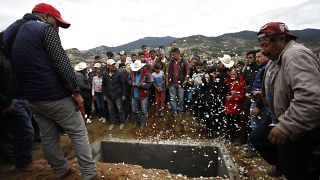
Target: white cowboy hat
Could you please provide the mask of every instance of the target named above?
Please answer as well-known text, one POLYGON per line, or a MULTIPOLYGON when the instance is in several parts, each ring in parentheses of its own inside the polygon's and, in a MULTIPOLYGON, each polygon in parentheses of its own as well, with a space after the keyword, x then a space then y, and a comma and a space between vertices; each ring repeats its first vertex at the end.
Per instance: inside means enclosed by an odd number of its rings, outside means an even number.
POLYGON ((146 65, 146 63, 141 63, 141 60, 136 60, 134 63, 130 64, 131 70, 133 71, 137 71, 142 68, 142 67, 146 65))
POLYGON ((107 65, 112 65, 116 63, 115 60, 111 59, 108 59, 107 61, 107 65))
POLYGON ((87 68, 88 67, 86 63, 85 62, 81 62, 74 67, 75 71, 81 71, 87 68))
POLYGON ((126 52, 122 50, 122 51, 119 52, 118 55, 126 55, 126 52))
POLYGON ((230 55, 228 55, 224 54, 222 58, 218 57, 218 58, 220 61, 221 62, 222 62, 225 67, 229 68, 233 66, 234 65, 234 61, 232 60, 231 59, 230 55))

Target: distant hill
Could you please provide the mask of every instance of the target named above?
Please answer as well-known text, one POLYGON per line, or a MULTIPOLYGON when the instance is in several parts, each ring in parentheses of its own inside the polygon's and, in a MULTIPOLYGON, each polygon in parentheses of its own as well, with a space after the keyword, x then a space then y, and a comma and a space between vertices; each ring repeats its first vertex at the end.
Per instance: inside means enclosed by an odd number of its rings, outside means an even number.
MULTIPOLYGON (((195 35, 187 37, 179 38, 169 37, 171 36, 163 37, 147 37, 119 46, 115 47, 101 46, 88 50, 84 51, 80 51, 75 48, 65 50, 73 64, 82 61, 90 61, 96 55, 100 55, 104 57, 107 51, 111 51, 115 53, 123 50, 127 52, 137 52, 140 48, 142 44, 147 44, 150 49, 157 48, 161 45, 168 47, 171 42, 175 41, 178 43, 178 47, 188 54, 191 55, 197 54, 198 55, 205 59, 209 59, 218 57, 225 53, 227 53, 233 56, 243 56, 247 52, 253 49, 259 49, 258 45, 256 32, 252 31, 239 31, 241 32, 223 34, 223 35, 215 37, 209 37, 201 35, 195 35)), ((320 29, 305 29, 303 30, 297 30, 291 31, 300 38, 297 40, 318 54, 320 53, 320 29)))

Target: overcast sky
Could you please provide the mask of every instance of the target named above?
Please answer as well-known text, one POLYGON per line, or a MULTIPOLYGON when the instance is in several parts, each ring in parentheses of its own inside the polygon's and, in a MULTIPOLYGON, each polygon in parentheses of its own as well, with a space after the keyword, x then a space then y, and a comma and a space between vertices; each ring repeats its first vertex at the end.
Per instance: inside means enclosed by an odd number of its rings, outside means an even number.
MULTIPOLYGON (((124 44, 149 36, 157 37, 170 36, 179 38, 193 35, 218 36, 225 33, 238 32, 244 30, 258 31, 258 29, 266 23, 272 21, 278 21, 285 22, 290 29, 295 30, 299 30, 307 28, 313 28, 320 29, 320 0, 268 0, 264 1, 248 0, 59 0, 49 0, 45 2, 57 8, 60 12, 65 20, 71 23, 70 29, 60 29, 60 33, 62 44, 65 49, 70 48, 77 48, 81 50, 87 50, 101 45, 112 46, 116 46, 124 44)), ((42 1, 30 0, 1 0, 0 11, 0 30, 3 30, 14 21, 20 18, 26 13, 31 11, 35 4, 39 3, 42 1)))

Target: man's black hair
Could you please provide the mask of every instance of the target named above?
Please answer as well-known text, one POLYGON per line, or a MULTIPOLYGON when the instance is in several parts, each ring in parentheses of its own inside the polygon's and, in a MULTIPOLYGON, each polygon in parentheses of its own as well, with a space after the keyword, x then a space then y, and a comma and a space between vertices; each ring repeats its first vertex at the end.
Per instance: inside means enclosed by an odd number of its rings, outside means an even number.
POLYGON ((253 54, 253 55, 255 59, 256 54, 256 50, 252 50, 248 52, 247 51, 246 57, 251 54, 253 54))
POLYGON ((139 51, 138 56, 144 55, 145 57, 145 53, 144 52, 140 52, 139 51))
POLYGON ((157 62, 154 64, 154 69, 161 69, 162 65, 161 63, 157 62))
POLYGON ((152 49, 152 50, 149 51, 149 54, 153 53, 156 54, 156 51, 152 49))
POLYGON ((173 48, 171 52, 172 53, 176 53, 180 54, 180 52, 179 48, 173 48))
POLYGON ((119 66, 120 69, 122 67, 125 66, 125 63, 120 63, 119 66))
POLYGON ((114 53, 110 51, 109 51, 105 54, 109 57, 114 57, 114 53))

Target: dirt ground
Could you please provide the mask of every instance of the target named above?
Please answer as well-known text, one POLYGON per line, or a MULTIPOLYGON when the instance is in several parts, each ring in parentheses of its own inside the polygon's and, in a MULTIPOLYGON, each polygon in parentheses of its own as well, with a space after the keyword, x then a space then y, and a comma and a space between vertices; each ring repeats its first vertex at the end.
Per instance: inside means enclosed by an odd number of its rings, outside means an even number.
MULTIPOLYGON (((146 128, 143 130, 138 129, 133 129, 131 119, 126 124, 125 129, 120 130, 118 124, 113 131, 108 131, 109 121, 105 124, 98 122, 96 118, 94 118, 93 123, 87 125, 90 143, 95 143, 107 136, 119 138, 171 140, 185 140, 208 141, 208 138, 206 137, 204 128, 200 124, 193 121, 190 115, 184 115, 175 121, 170 115, 165 115, 165 117, 154 117, 150 114, 146 128)), ((150 169, 145 169, 141 166, 121 163, 116 164, 112 163, 101 163, 97 163, 98 170, 101 174, 101 179, 117 180, 128 179, 220 179, 216 177, 211 177, 207 178, 203 177, 195 178, 189 178, 183 175, 171 174, 168 170, 150 169)), ((271 179, 266 174, 266 163, 261 157, 247 158, 243 157, 245 146, 236 146, 229 144, 225 144, 238 170, 239 179, 271 179)), ((26 172, 19 170, 15 170, 14 165, 0 165, 0 179, 25 179, 29 180, 38 179, 54 179, 53 173, 48 164, 46 164, 44 170, 35 172, 26 172)), ((61 135, 61 145, 66 157, 69 161, 70 165, 77 169, 78 173, 68 178, 69 179, 81 179, 80 171, 77 165, 74 151, 72 149, 69 139, 66 135, 61 135)), ((44 158, 41 150, 41 146, 33 151, 34 159, 44 158)))

